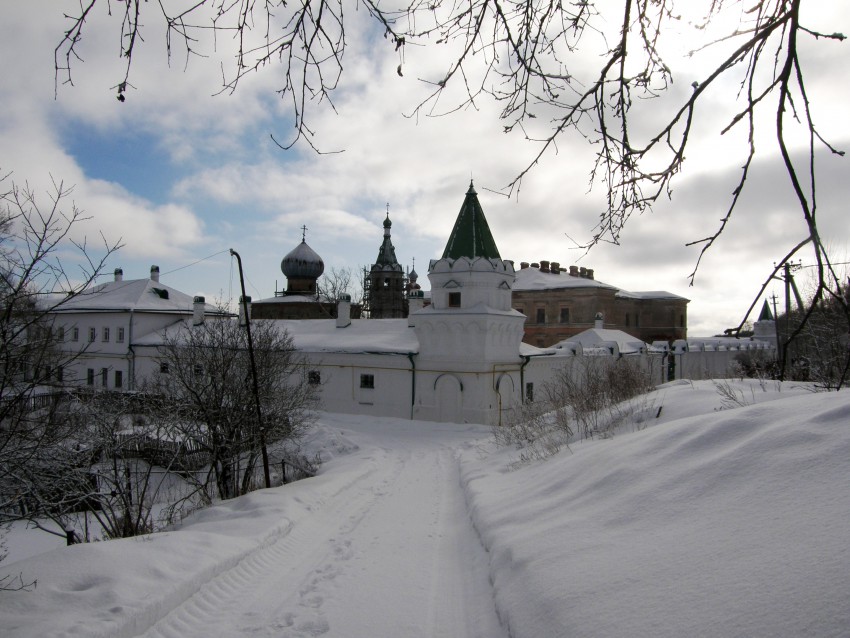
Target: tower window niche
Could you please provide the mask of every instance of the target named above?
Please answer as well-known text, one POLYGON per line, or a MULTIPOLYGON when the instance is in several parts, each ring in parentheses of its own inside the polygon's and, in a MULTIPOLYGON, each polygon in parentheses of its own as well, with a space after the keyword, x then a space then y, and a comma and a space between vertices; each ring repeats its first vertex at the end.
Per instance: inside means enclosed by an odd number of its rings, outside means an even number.
POLYGON ((448 295, 448 306, 451 308, 461 308, 461 292, 450 292, 448 295))

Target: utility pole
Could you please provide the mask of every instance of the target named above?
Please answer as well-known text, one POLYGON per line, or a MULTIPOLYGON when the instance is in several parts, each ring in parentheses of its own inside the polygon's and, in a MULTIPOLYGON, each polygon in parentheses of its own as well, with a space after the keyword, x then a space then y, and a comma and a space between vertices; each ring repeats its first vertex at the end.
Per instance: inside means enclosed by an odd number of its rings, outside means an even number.
MULTIPOLYGON (((792 288, 798 309, 802 309, 804 305, 797 287, 792 273, 798 270, 802 267, 799 263, 795 264, 787 261, 783 264, 783 274, 781 278, 784 282, 785 302, 784 334, 782 339, 777 338, 777 348, 781 347, 780 353, 782 374, 783 378, 787 363, 787 351, 790 344, 791 326, 791 294, 792 288)), ((778 331, 778 315, 776 315, 776 301, 775 294, 773 299, 774 307, 774 314, 776 319, 777 333, 778 331)))
POLYGON ((260 437, 261 449, 264 473, 265 487, 271 488, 269 463, 259 397, 257 374, 250 325, 250 321, 248 307, 248 300, 245 289, 243 270, 240 254, 230 248, 230 254, 236 257, 238 264, 242 296, 240 300, 243 306, 243 314, 245 318, 250 363, 251 367, 256 414, 260 437))

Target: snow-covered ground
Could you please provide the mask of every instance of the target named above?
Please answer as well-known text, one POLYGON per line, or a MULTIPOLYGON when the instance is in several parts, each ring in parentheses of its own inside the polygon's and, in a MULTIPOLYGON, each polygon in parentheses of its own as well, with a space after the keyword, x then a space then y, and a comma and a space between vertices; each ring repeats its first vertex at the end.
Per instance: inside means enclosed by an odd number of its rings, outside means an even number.
MULTIPOLYGON (((733 382, 738 402, 723 399, 711 382, 664 385, 650 398, 642 424, 626 424, 613 438, 575 443, 552 458, 516 466, 519 450, 495 449, 485 426, 442 424, 324 414, 312 442, 329 458, 316 478, 256 493, 195 514, 176 530, 140 538, 58 548, 0 566, 0 571, 39 581, 34 591, 0 593, 0 633, 4 636, 276 636, 398 637, 713 636, 849 636, 850 628, 850 392, 814 394, 798 386, 733 382)), ((21 533, 10 538, 13 553, 21 543, 21 533)))

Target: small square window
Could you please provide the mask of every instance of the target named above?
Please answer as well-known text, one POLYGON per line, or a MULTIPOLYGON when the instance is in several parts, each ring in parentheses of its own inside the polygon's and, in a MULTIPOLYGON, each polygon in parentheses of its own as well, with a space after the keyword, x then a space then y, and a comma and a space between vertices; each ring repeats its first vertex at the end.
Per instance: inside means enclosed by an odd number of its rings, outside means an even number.
POLYGON ((79 329, 78 327, 74 327, 72 331, 72 341, 77 342, 79 341, 79 329))
POLYGON ((114 374, 114 384, 115 388, 123 388, 123 372, 117 369, 114 374))
POLYGON ((117 329, 117 337, 116 341, 119 343, 123 343, 125 338, 125 330, 122 326, 117 329))
POLYGON ((545 313, 545 309, 543 308, 537 308, 536 311, 536 323, 541 324, 545 324, 546 322, 545 313))
POLYGON ((95 374, 94 369, 89 368, 88 370, 87 368, 87 385, 89 386, 93 386, 94 384, 94 378, 95 374))
POLYGON ((164 361, 160 363, 160 373, 163 374, 167 374, 170 372, 169 363, 164 361))
POLYGON ((374 380, 374 374, 360 374, 360 387, 364 389, 374 389, 375 385, 374 380))
POLYGON ((450 292, 448 296, 448 306, 452 308, 461 308, 461 292, 450 292))
POLYGON ((193 367, 193 373, 195 377, 199 377, 203 375, 204 369, 202 365, 200 364, 194 364, 193 367))
POLYGON ((320 385, 321 381, 321 377, 320 372, 315 370, 310 370, 312 371, 308 371, 308 385, 320 385))
POLYGON ((104 388, 108 387, 108 369, 106 368, 102 368, 101 371, 101 384, 104 388))
POLYGON ((102 341, 105 342, 109 342, 110 338, 110 328, 108 327, 103 327, 102 330, 102 341))
POLYGON ((569 323, 570 319, 569 318, 569 308, 563 306, 560 310, 559 321, 564 324, 569 323))
POLYGON ((57 340, 61 342, 63 342, 65 338, 65 328, 60 326, 58 329, 57 336, 57 340))
POLYGON ((89 331, 89 336, 88 341, 93 343, 96 339, 96 328, 90 326, 89 331))

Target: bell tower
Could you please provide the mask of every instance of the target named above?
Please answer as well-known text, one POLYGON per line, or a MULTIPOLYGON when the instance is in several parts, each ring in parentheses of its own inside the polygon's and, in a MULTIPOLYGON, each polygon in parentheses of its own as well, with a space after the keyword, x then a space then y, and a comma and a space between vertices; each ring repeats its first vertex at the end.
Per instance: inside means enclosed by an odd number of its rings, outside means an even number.
POLYGON ((380 247, 376 261, 365 275, 364 286, 364 300, 368 309, 370 318, 376 319, 389 318, 403 318, 407 316, 406 289, 407 282, 402 266, 398 263, 391 237, 391 222, 387 205, 386 217, 383 223, 384 232, 383 241, 380 247))

